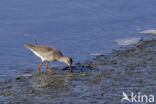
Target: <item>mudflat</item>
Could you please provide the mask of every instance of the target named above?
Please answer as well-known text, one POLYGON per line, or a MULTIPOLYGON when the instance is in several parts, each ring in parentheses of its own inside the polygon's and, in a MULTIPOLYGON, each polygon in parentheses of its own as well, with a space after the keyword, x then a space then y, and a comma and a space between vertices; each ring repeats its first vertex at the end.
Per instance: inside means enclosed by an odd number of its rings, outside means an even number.
POLYGON ((74 68, 73 73, 70 73, 69 70, 64 69, 56 68, 55 73, 51 74, 52 73, 44 73, 31 75, 25 75, 17 77, 13 79, 9 79, 3 82, 0 82, 0 104, 115 104, 120 104, 122 97, 122 92, 130 93, 131 92, 137 93, 140 92, 144 94, 151 94, 156 95, 156 53, 156 42, 155 38, 150 40, 141 40, 138 44, 120 48, 117 50, 113 50, 112 53, 96 56, 93 60, 89 60, 85 62, 81 63, 77 63, 72 67, 74 68))

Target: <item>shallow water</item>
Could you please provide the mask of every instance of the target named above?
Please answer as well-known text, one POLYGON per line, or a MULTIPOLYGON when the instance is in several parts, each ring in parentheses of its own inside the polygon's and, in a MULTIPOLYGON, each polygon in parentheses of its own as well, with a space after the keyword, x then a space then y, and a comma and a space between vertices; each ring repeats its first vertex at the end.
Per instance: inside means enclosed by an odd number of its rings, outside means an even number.
MULTIPOLYGON (((56 47, 62 51, 65 56, 71 56, 75 62, 83 62, 81 61, 92 59, 90 55, 92 53, 107 53, 111 52, 111 50, 119 47, 115 42, 115 40, 125 38, 130 38, 137 37, 146 38, 150 36, 138 35, 140 34, 136 33, 142 30, 151 29, 155 28, 155 4, 155 0, 136 0, 132 2, 124 0, 98 0, 94 1, 88 0, 80 0, 76 1, 72 0, 69 1, 65 0, 27 0, 16 0, 12 1, 8 0, 2 0, 0 4, 0 67, 0 81, 10 77, 32 72, 37 73, 37 67, 40 62, 40 60, 24 47, 24 43, 33 43, 33 37, 36 36, 39 44, 44 45, 48 45, 56 47)), ((57 64, 51 64, 50 67, 57 66, 57 64)), ((46 71, 43 66, 41 71, 46 71)))
MULTIPOLYGON (((8 80, 4 82, 0 82, 0 101, 3 104, 136 104, 138 103, 125 101, 121 102, 122 97, 123 97, 122 93, 125 92, 131 100, 130 93, 133 92, 137 97, 137 92, 144 96, 144 94, 148 96, 151 95, 156 96, 156 69, 155 71, 156 65, 156 51, 154 51, 156 48, 156 40, 149 40, 147 41, 141 41, 141 43, 135 46, 134 45, 127 48, 123 48, 120 50, 116 50, 109 54, 101 56, 97 56, 94 60, 83 63, 76 63, 78 65, 73 67, 73 74, 68 71, 66 67, 65 70, 59 70, 53 73, 27 74, 12 79, 8 79, 8 80), (84 69, 88 69, 82 71, 78 69, 84 69)), ((147 104, 146 101, 140 104, 147 104)), ((149 104, 155 104, 154 102, 149 104)))

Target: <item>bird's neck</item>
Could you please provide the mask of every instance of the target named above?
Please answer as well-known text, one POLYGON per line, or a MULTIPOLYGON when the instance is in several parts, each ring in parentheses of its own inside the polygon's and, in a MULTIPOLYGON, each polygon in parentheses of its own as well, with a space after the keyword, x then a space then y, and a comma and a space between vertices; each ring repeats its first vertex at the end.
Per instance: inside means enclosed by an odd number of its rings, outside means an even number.
POLYGON ((62 57, 58 58, 58 61, 65 63, 66 63, 66 57, 62 57))

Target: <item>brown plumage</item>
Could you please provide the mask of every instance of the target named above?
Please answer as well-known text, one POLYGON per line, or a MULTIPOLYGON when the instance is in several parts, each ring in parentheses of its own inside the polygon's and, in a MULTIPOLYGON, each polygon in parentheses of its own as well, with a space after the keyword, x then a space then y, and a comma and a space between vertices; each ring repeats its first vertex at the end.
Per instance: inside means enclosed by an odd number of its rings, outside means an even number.
POLYGON ((51 72, 53 72, 47 67, 49 62, 59 61, 67 64, 68 66, 69 64, 70 71, 72 71, 71 67, 72 63, 72 59, 69 57, 64 57, 62 53, 57 49, 53 47, 47 46, 35 45, 29 44, 25 44, 25 48, 26 47, 31 50, 34 54, 40 58, 41 58, 42 62, 41 60, 41 63, 38 68, 38 69, 40 73, 40 68, 43 62, 46 61, 47 61, 46 69, 51 72))

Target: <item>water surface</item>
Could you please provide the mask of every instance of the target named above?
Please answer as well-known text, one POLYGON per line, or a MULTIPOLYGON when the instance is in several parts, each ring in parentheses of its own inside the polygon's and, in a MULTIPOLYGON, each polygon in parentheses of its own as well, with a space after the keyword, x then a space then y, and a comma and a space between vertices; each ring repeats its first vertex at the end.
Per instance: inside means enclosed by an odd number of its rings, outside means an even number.
MULTIPOLYGON (((1 77, 0 79, 4 79, 5 76, 13 76, 26 73, 33 72, 37 73, 37 67, 40 62, 40 60, 24 47, 24 43, 33 43, 33 37, 36 36, 39 44, 44 45, 48 45, 56 47, 62 51, 65 56, 71 56, 75 62, 80 62, 92 59, 91 53, 107 53, 111 52, 111 50, 120 47, 116 44, 115 40, 125 38, 131 38, 136 37, 143 38, 147 38, 150 36, 139 35, 137 32, 148 29, 154 29, 156 21, 155 16, 156 16, 155 11, 156 7, 155 6, 156 0, 137 0, 133 1, 119 0, 76 0, 78 1, 72 0, 32 0, 12 0, 14 1, 6 0, 1 0, 0 7, 0 67, 0 73, 1 77)), ((51 64, 50 67, 59 66, 56 64, 51 64)), ((42 71, 45 71, 44 67, 42 67, 42 71)))

